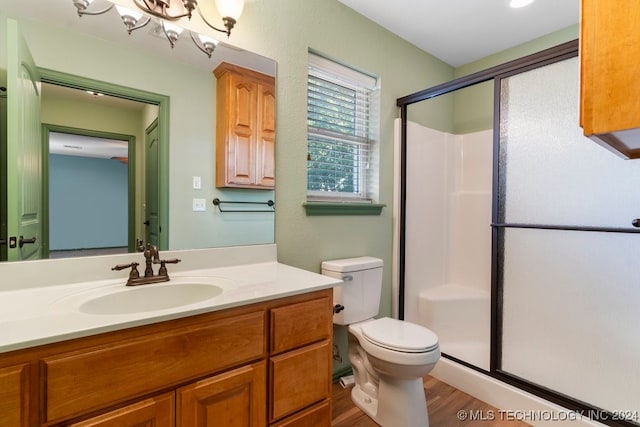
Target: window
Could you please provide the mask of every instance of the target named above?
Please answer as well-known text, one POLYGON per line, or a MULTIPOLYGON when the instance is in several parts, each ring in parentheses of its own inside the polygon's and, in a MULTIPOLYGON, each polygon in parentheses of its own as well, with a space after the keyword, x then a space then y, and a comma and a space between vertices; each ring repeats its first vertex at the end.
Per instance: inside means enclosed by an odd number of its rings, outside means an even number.
POLYGON ((310 201, 345 201, 371 202, 374 197, 374 170, 373 166, 371 112, 374 108, 377 82, 375 78, 321 57, 310 53, 307 93, 308 105, 308 134, 307 138, 308 152, 307 196, 310 201))

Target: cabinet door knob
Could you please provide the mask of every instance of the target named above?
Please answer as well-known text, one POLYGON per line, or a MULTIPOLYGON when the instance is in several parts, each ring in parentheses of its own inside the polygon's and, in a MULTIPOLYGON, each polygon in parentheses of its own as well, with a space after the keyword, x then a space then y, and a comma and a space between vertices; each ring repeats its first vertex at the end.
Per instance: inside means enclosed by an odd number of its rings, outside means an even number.
POLYGON ((637 218, 632 220, 632 225, 637 228, 640 228, 640 218, 637 218))

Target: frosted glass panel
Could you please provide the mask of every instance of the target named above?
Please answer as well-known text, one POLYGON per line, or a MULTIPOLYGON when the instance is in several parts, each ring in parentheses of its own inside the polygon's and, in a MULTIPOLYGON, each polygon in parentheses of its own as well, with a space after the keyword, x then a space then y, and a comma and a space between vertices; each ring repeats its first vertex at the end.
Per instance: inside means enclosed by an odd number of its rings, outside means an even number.
MULTIPOLYGON (((574 399, 611 411, 640 414, 640 381, 630 380, 640 378, 640 280, 640 234, 511 228, 500 229, 500 254, 502 313, 501 370, 574 399)), ((640 162, 623 160, 582 135, 579 125, 579 65, 577 57, 530 71, 502 80, 501 89, 499 183, 499 222, 513 224, 632 229, 631 221, 640 216, 640 162)))
POLYGON ((635 411, 636 417, 640 412, 640 304, 640 236, 629 234, 547 230, 505 229, 504 234, 504 266, 502 369, 524 379, 610 411, 635 411))
POLYGON ((624 160, 583 136, 579 123, 579 63, 577 57, 506 78, 502 80, 500 127, 501 148, 500 159, 500 194, 503 207, 499 222, 632 228, 631 221, 640 216, 640 161, 624 160))

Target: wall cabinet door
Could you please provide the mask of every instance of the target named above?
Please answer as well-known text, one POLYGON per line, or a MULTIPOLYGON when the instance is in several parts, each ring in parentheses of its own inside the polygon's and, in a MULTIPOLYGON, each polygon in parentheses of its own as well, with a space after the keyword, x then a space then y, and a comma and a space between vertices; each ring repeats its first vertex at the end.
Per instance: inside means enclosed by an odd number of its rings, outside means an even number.
POLYGON ((175 418, 175 402, 174 393, 170 392, 159 396, 147 399, 81 422, 70 424, 70 427, 173 427, 175 418))
POLYGON ((624 158, 640 158, 640 82, 637 76, 637 59, 640 54, 640 33, 637 25, 640 20, 640 3, 633 0, 581 0, 580 52, 581 70, 581 100, 580 123, 584 130, 584 134, 624 158))
POLYGON ((177 427, 205 427, 209 426, 224 427, 262 427, 266 425, 266 374, 265 361, 246 366, 190 384, 177 390, 177 427))
POLYGON ((222 63, 214 72, 217 79, 216 112, 216 187, 227 187, 263 189, 273 189, 275 181, 275 78, 226 63, 222 63))

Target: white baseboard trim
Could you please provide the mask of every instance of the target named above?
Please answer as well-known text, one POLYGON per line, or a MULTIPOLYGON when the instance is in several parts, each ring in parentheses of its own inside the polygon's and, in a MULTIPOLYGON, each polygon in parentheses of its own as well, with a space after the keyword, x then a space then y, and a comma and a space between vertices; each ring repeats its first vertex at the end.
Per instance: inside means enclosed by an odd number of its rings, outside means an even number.
POLYGON ((592 427, 600 427, 604 425, 589 418, 491 377, 442 357, 430 374, 434 377, 498 409, 496 413, 461 412, 458 417, 472 418, 478 420, 521 420, 533 426, 592 427))

